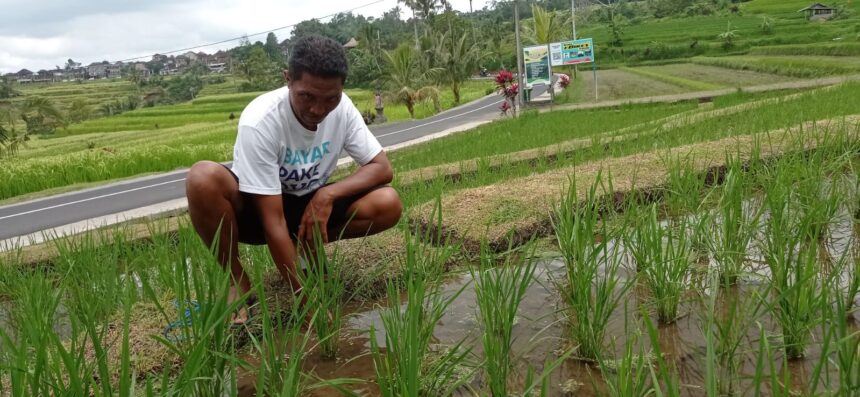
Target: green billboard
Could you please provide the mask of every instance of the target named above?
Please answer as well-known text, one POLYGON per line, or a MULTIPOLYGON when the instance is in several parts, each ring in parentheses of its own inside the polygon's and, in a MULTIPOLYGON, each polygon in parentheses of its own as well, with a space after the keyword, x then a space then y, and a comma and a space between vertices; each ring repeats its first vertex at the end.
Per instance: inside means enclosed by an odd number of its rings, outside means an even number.
POLYGON ((523 57, 525 69, 525 83, 527 90, 536 84, 550 84, 551 73, 549 55, 549 49, 547 45, 538 45, 540 46, 523 47, 523 57))

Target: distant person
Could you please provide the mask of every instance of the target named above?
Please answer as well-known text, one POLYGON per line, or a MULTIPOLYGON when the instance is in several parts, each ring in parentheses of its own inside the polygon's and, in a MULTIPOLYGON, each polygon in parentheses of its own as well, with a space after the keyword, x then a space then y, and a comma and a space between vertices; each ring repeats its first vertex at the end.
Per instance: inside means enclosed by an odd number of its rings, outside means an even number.
MULTIPOLYGON (((267 245, 278 270, 296 293, 301 289, 296 267, 300 255, 307 257, 309 251, 323 248, 313 245, 314 231, 317 227, 324 242, 375 234, 394 226, 400 219, 402 206, 398 193, 387 184, 393 179, 392 167, 380 144, 366 126, 360 113, 343 91, 348 69, 346 55, 342 46, 333 40, 315 35, 301 38, 294 46, 285 75, 288 86, 260 95, 246 107, 239 118, 232 168, 210 161, 197 162, 190 170, 185 184, 191 221, 206 245, 211 245, 220 226, 218 258, 223 267, 230 269, 233 279, 230 291, 231 303, 250 290, 252 282, 239 261, 238 243, 267 245), (335 183, 326 183, 335 169, 339 155, 344 151, 360 166, 354 173, 335 183)), ((242 307, 234 317, 234 323, 242 323, 248 319, 247 307, 242 307)))

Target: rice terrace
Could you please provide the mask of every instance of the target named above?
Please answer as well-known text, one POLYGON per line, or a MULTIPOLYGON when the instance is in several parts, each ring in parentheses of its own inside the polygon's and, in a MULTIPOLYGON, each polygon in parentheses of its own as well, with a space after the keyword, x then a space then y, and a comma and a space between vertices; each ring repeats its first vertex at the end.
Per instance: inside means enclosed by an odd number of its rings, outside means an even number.
MULTIPOLYGON (((240 25, 241 10, 262 7, 257 1, 239 2, 202 19, 236 18, 236 26, 261 34, 206 36, 206 24, 190 43, 149 29, 151 35, 102 37, 113 44, 56 55, 54 45, 32 52, 17 43, 11 28, 0 28, 0 396, 860 396, 860 15, 860 2, 853 0, 512 0, 502 1, 382 0, 366 3, 337 1, 308 8, 288 0, 275 23, 240 25), (245 165, 260 159, 246 149, 249 119, 278 91, 290 96, 284 132, 313 140, 343 108, 360 124, 338 124, 335 133, 346 136, 321 184, 308 195, 293 231, 285 185, 275 227, 245 165), (329 213, 352 208, 338 237, 311 212, 335 190, 350 192, 327 202, 329 213), (236 190, 230 201, 214 193, 214 182, 199 185, 201 164, 236 190), (368 223, 362 236, 348 235, 349 224, 371 212, 379 220, 392 213, 390 228, 368 223), (207 240, 199 205, 230 204, 210 221, 218 230, 207 240), (348 75, 331 74, 338 62, 306 54, 324 54, 321 43, 335 43, 334 56, 346 60, 348 75), (254 217, 261 241, 248 245, 242 237, 254 217), (396 191, 384 209, 363 203, 396 191), (332 104, 309 129, 307 122, 327 100, 332 104), (322 92, 335 86, 326 100, 303 92, 322 92)), ((83 6, 68 18, 112 22, 192 9, 187 5, 112 5, 97 13, 83 6)), ((279 180, 313 178, 319 164, 290 176, 289 163, 311 163, 326 154, 331 142, 302 152, 271 140, 273 151, 287 151, 279 180)), ((20 22, 22 38, 42 36, 22 28, 33 15, 49 19, 49 6, 37 6, 39 13, 1 18, 2 26, 20 22)), ((67 29, 63 40, 74 40, 74 22, 44 32, 67 29)))

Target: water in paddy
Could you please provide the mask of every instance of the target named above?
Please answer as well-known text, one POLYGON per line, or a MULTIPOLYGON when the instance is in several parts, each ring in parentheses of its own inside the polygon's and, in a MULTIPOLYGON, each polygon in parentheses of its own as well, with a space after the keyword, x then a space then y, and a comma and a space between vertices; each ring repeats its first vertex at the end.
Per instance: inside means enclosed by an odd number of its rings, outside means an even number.
MULTIPOLYGON (((518 365, 517 375, 511 379, 512 385, 521 384, 529 365, 540 371, 547 359, 555 359, 561 351, 571 347, 565 315, 559 293, 554 282, 564 277, 564 263, 558 259, 541 262, 520 309, 514 331, 514 352, 518 365)), ((681 307, 681 316, 674 324, 658 326, 658 343, 664 358, 676 371, 683 396, 704 395, 706 344, 703 331, 705 322, 703 304, 695 291, 690 291, 689 298, 681 307)), ((350 308, 348 331, 341 344, 339 358, 332 360, 323 359, 314 351, 306 356, 305 369, 324 379, 343 378, 367 379, 369 383, 352 386, 352 390, 362 395, 374 396, 379 394, 373 382, 375 376, 367 331, 372 324, 377 331, 378 342, 384 346, 383 326, 378 310, 371 304, 350 308)), ((467 273, 451 279, 445 286, 445 292, 452 294, 465 286, 463 293, 454 301, 436 327, 434 348, 438 349, 453 345, 464 339, 473 352, 475 363, 483 358, 481 339, 482 327, 479 318, 471 276, 467 273)), ((606 335, 609 352, 620 358, 626 341, 636 338, 646 351, 653 351, 647 330, 642 325, 640 307, 649 300, 649 293, 644 286, 638 285, 630 290, 611 318, 606 335)), ((590 396, 605 395, 606 385, 598 365, 569 358, 550 375, 549 396, 590 396)), ((820 344, 823 332, 817 329, 803 359, 784 362, 775 337, 771 344, 773 362, 765 361, 765 372, 775 367, 781 375, 784 367, 789 371, 791 388, 798 391, 806 389, 821 358, 820 344)), ((719 292, 718 307, 724 308, 728 299, 739 299, 742 304, 751 304, 753 291, 761 287, 768 268, 759 260, 761 254, 752 249, 750 255, 754 267, 739 285, 719 292)), ((738 350, 741 360, 740 395, 752 393, 754 384, 749 378, 755 371, 759 342, 759 328, 753 323, 748 328, 742 345, 738 350)), ((848 249, 857 231, 850 215, 841 213, 838 222, 830 228, 830 237, 823 242, 831 258, 837 258, 848 249)), ((757 319, 769 337, 780 333, 779 328, 770 313, 766 312, 757 319)), ((254 375, 239 377, 243 395, 253 395, 254 375)), ((483 381, 480 371, 468 385, 475 390, 483 390, 483 381)), ((312 396, 336 396, 341 394, 333 390, 316 390, 312 396)), ((694 281, 691 290, 699 289, 706 295, 713 292, 694 281)), ((634 269, 628 255, 624 254, 626 269, 634 269)), ((709 263, 705 257, 697 266, 704 267, 709 263)), ((855 319, 852 314, 848 324, 853 328, 855 319)), ((621 271, 621 277, 629 277, 632 273, 621 271)), ((465 388, 460 395, 474 395, 465 388)), ((656 325, 656 315, 651 315, 651 321, 656 325)), ((765 383, 762 387, 767 393, 769 386, 765 383)))

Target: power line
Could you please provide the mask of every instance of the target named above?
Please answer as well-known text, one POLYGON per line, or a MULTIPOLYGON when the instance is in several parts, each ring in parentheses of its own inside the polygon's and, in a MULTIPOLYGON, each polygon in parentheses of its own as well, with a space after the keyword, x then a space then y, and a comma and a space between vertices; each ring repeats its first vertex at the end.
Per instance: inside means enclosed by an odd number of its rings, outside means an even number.
MULTIPOLYGON (((227 43, 245 38, 248 38, 294 27, 300 23, 301 22, 279 27, 248 35, 244 35, 216 42, 210 43, 163 52, 157 52, 153 54, 130 58, 117 61, 118 62, 125 62, 148 58, 156 54, 168 55, 188 51, 195 49, 227 43)), ((324 16, 315 18, 311 18, 311 20, 320 20, 332 17, 338 14, 351 12, 363 8, 379 3, 385 2, 387 0, 378 0, 364 4, 360 6, 337 12, 324 16)))

